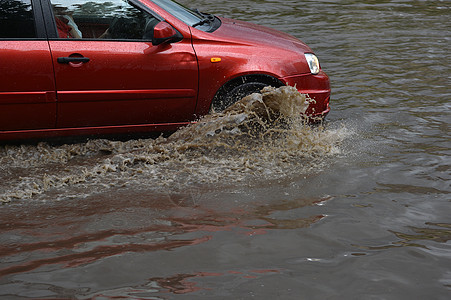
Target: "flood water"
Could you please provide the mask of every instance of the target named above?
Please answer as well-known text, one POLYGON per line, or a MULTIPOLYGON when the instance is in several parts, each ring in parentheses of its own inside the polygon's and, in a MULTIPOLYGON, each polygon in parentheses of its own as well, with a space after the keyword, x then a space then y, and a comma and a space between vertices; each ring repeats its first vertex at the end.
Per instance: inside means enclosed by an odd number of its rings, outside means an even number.
POLYGON ((227 116, 212 115, 198 125, 183 129, 168 138, 122 141, 95 140, 80 144, 0 146, 0 199, 5 202, 0 208, 0 297, 5 299, 48 298, 108 299, 113 298, 136 299, 451 299, 451 184, 450 93, 451 3, 439 0, 329 1, 236 0, 216 2, 183 0, 188 6, 216 14, 269 26, 299 37, 313 49, 331 80, 332 90, 331 110, 326 125, 312 128, 293 118, 290 128, 278 124, 252 132, 232 125, 250 121, 246 111, 227 116))

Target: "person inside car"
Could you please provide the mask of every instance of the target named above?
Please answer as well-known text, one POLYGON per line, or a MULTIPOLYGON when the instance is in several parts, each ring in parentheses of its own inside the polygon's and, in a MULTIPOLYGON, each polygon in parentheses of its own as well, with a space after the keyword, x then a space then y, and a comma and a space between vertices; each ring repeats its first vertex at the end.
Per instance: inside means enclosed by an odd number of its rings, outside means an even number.
POLYGON ((55 20, 58 32, 58 36, 61 38, 82 38, 82 34, 75 22, 72 16, 67 12, 66 8, 56 7, 54 5, 54 8, 55 20))

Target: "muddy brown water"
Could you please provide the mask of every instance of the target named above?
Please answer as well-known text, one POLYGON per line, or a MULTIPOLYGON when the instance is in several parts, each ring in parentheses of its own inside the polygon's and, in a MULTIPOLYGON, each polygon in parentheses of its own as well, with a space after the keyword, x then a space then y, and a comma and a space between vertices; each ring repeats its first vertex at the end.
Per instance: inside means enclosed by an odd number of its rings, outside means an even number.
POLYGON ((451 299, 451 234, 450 47, 450 1, 332 1, 242 1, 221 2, 199 1, 182 3, 207 11, 276 28, 301 38, 314 49, 332 82, 332 110, 324 127, 308 128, 295 118, 278 124, 261 123, 252 110, 210 116, 198 126, 183 129, 168 138, 122 142, 103 140, 55 146, 44 144, 0 147, 0 200, 8 202, 0 206, 0 297, 4 299, 47 298, 112 299, 451 299))

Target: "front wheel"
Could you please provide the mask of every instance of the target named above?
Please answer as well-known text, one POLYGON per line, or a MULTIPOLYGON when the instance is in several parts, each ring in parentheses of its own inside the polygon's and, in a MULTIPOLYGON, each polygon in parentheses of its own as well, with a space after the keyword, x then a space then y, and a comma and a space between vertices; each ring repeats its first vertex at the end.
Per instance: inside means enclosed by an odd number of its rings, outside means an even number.
POLYGON ((251 94, 260 92, 262 89, 268 85, 260 82, 247 82, 234 87, 230 91, 226 91, 215 97, 212 103, 211 111, 216 112, 221 112, 236 102, 242 99, 242 98, 251 94))

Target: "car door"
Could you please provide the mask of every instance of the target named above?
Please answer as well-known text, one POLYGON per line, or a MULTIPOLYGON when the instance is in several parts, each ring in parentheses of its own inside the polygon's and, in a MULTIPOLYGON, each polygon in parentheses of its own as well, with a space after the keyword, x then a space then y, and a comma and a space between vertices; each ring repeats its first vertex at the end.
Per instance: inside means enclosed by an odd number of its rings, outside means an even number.
POLYGON ((49 39, 55 71, 58 105, 57 128, 90 127, 185 122, 193 119, 197 97, 198 73, 197 61, 189 37, 173 44, 152 45, 152 28, 162 20, 141 2, 122 0, 50 0, 49 12, 44 14, 53 21, 53 27, 47 30, 55 36, 49 39))
POLYGON ((56 120, 56 106, 55 87, 51 56, 48 43, 45 37, 45 29, 43 23, 42 15, 38 1, 26 0, 6 0, 0 2, 0 131, 8 131, 42 129, 54 128, 56 120))

